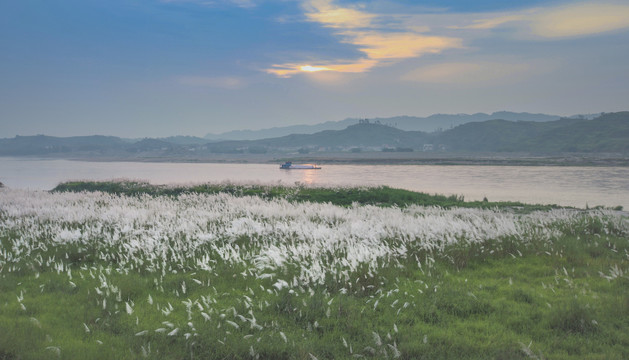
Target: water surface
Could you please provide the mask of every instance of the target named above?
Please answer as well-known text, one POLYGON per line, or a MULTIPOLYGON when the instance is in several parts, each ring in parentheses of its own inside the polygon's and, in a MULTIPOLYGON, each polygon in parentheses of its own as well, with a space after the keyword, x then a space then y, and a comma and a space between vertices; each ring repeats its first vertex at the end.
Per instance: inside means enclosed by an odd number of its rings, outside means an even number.
POLYGON ((486 197, 491 201, 519 201, 527 203, 555 204, 580 207, 600 205, 609 206, 621 205, 629 210, 629 167, 565 167, 543 166, 451 166, 429 165, 323 165, 321 170, 280 170, 278 164, 164 163, 132 162, 96 162, 57 160, 30 160, 0 157, 0 181, 9 187, 49 190, 62 181, 75 180, 97 180, 126 179, 145 180, 155 184, 182 184, 224 181, 274 183, 292 185, 296 182, 321 186, 350 185, 382 185, 430 193, 463 195, 466 200, 480 200, 486 197))

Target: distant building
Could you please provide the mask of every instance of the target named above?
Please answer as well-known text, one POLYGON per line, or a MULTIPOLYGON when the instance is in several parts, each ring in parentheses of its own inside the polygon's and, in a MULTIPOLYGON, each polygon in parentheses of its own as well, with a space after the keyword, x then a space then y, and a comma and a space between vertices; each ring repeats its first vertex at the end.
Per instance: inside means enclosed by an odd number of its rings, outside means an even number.
POLYGON ((432 144, 424 144, 423 147, 423 151, 433 151, 434 149, 434 145, 432 144))

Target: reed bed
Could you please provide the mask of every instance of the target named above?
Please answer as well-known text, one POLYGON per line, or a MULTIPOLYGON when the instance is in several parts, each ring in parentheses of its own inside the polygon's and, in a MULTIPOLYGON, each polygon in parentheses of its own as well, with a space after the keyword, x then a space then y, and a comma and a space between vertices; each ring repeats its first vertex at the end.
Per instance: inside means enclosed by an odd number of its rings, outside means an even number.
MULTIPOLYGON (((85 356, 107 358, 331 358, 343 357, 416 358, 420 355, 498 357, 501 351, 510 356, 531 357, 544 356, 529 341, 545 336, 513 330, 498 341, 498 350, 481 346, 477 353, 459 349, 452 353, 430 347, 432 338, 448 339, 448 326, 470 318, 481 323, 491 320, 490 327, 496 331, 498 307, 479 279, 472 288, 464 282, 456 286, 444 285, 452 272, 455 278, 484 264, 508 262, 510 267, 543 258, 552 263, 554 275, 544 273, 543 290, 520 290, 523 303, 537 304, 535 314, 549 313, 545 329, 553 334, 567 333, 574 337, 600 334, 598 321, 587 308, 598 303, 590 282, 614 287, 610 298, 618 300, 621 314, 629 304, 621 284, 627 284, 629 221, 618 212, 604 210, 555 209, 521 214, 499 209, 423 207, 418 205, 383 207, 368 205, 337 206, 329 203, 293 202, 286 199, 227 194, 180 193, 175 196, 123 195, 100 192, 52 192, 0 189, 0 269, 3 330, 15 330, 12 336, 0 335, 0 357, 37 358, 46 355, 68 358, 85 356), (551 290, 578 299, 569 304, 549 298, 551 290), (589 273, 577 276, 569 266, 576 264, 589 273), (25 339, 15 340, 23 331, 25 339), (580 259, 584 251, 591 257, 580 259)), ((620 349, 601 354, 627 355, 627 336, 615 340, 620 349)), ((498 281, 520 277, 518 273, 492 274, 486 282, 498 281)))

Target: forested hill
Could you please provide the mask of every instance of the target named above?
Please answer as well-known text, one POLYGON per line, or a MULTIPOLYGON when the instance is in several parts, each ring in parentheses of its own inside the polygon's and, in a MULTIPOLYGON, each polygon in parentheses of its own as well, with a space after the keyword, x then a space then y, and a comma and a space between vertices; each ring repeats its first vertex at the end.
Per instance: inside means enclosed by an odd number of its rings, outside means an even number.
POLYGON ((430 134, 418 131, 404 131, 390 126, 374 123, 363 123, 350 126, 342 130, 327 130, 311 134, 295 134, 274 138, 246 141, 229 141, 213 143, 208 145, 211 149, 247 147, 278 148, 318 148, 322 147, 329 148, 362 147, 405 146, 415 148, 419 148, 431 138, 430 134))
POLYGON ((208 142, 204 139, 191 137, 177 137, 134 140, 100 136, 67 137, 33 136, 20 136, 8 139, 0 139, 0 156, 46 156, 72 158, 137 159, 141 158, 164 159, 198 159, 209 158, 214 154, 261 154, 288 154, 300 152, 389 151, 430 151, 463 153, 496 152, 519 152, 549 155, 567 153, 612 153, 629 154, 629 112, 606 113, 592 120, 567 118, 546 122, 526 121, 490 120, 463 124, 448 130, 435 132, 405 131, 392 126, 365 120, 341 130, 328 130, 310 134, 298 134, 258 140, 208 142))
POLYGON ((450 150, 474 152, 478 151, 507 152, 521 151, 538 153, 573 152, 616 152, 629 153, 629 112, 619 112, 604 114, 592 120, 574 119, 563 119, 547 122, 515 122, 500 120, 494 120, 464 124, 447 131, 435 135, 434 140, 446 145, 450 150))
MULTIPOLYGON (((489 114, 485 113, 465 114, 434 114, 427 117, 403 116, 369 119, 373 122, 391 125, 401 130, 431 132, 445 129, 449 129, 462 124, 472 122, 477 122, 495 119, 500 119, 512 121, 537 121, 542 122, 558 120, 559 116, 546 114, 518 113, 506 111, 500 111, 489 114)), ((220 134, 208 134, 204 137, 209 140, 257 140, 294 134, 312 134, 327 130, 342 130, 349 126, 356 124, 361 119, 353 118, 349 118, 339 121, 332 121, 311 125, 296 125, 256 130, 242 130, 232 131, 220 134)), ((592 114, 576 115, 574 117, 594 118, 592 114)))
POLYGON ((556 153, 584 152, 629 153, 629 112, 607 113, 592 120, 565 118, 548 122, 494 120, 466 123, 449 130, 429 133, 417 131, 405 131, 386 125, 364 121, 341 130, 329 130, 311 134, 292 135, 267 139, 247 141, 226 141, 207 145, 214 151, 249 148, 264 149, 273 149, 308 148, 315 150, 319 148, 332 149, 366 148, 371 149, 380 147, 384 149, 397 148, 419 150, 469 152, 523 152, 551 154, 556 153))

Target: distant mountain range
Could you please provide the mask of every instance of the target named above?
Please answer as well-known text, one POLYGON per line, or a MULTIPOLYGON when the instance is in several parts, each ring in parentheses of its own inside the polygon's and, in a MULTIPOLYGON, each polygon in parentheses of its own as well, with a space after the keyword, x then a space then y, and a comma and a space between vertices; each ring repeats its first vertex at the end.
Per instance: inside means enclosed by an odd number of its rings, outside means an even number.
MULTIPOLYGON (((245 157, 249 154, 275 154, 279 156, 290 154, 378 151, 391 152, 425 151, 430 152, 478 153, 482 152, 511 153, 518 152, 534 154, 589 153, 612 153, 629 154, 629 112, 603 114, 591 120, 585 116, 548 120, 551 115, 528 114, 530 120, 493 119, 469 122, 470 117, 492 117, 496 114, 454 115, 435 115, 424 119, 425 124, 437 118, 461 121, 466 120, 464 124, 433 132, 400 129, 400 123, 409 124, 419 118, 406 117, 366 120, 353 120, 349 126, 339 130, 324 130, 309 134, 293 134, 254 140, 239 140, 215 141, 194 137, 179 136, 157 139, 148 138, 136 140, 107 136, 52 137, 43 135, 31 136, 18 136, 8 139, 0 139, 0 156, 40 156, 64 158, 143 159, 179 159, 200 160, 211 157, 215 154, 240 154, 245 157)), ((498 113, 510 117, 515 113, 498 113)), ((526 115, 516 114, 520 118, 526 115)))
POLYGON ((394 149, 398 151, 445 151, 468 152, 520 152, 543 153, 580 152, 629 152, 629 112, 603 114, 592 120, 584 118, 563 118, 552 121, 524 121, 490 120, 479 122, 470 122, 446 130, 429 133, 421 131, 405 131, 378 121, 363 120, 342 130, 327 130, 311 134, 295 134, 279 137, 257 140, 224 141, 206 145, 213 151, 238 151, 238 149, 277 149, 289 151, 298 148, 304 151, 349 151, 363 148, 370 150, 394 149))
MULTIPOLYGON (((431 132, 449 129, 465 123, 498 119, 510 121, 525 121, 546 122, 560 119, 560 116, 543 114, 520 113, 501 111, 490 114, 481 113, 471 114, 436 114, 426 117, 403 116, 368 119, 372 122, 391 125, 401 130, 431 132)), ((258 130, 244 130, 232 131, 219 134, 207 134, 205 138, 211 140, 255 140, 297 134, 313 134, 317 132, 328 130, 341 130, 358 122, 358 118, 348 118, 341 121, 330 121, 313 125, 299 125, 258 130)), ((588 114, 586 115, 576 115, 570 118, 593 119, 601 114, 588 114)))

